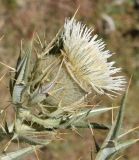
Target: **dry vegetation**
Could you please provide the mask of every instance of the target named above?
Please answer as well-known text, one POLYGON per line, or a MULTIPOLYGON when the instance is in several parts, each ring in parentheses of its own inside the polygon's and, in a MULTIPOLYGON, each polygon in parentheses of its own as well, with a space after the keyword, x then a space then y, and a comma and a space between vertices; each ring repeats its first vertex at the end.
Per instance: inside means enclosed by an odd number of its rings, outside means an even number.
MULTIPOLYGON (((125 2, 118 4, 116 0, 102 0, 97 1, 93 0, 42 0, 38 1, 34 0, 0 0, 0 36, 2 39, 0 42, 0 61, 13 67, 14 67, 19 53, 20 42, 22 38, 24 43, 28 43, 34 33, 38 33, 42 37, 46 34, 46 39, 49 40, 55 35, 64 22, 65 17, 71 17, 80 4, 80 8, 77 15, 77 19, 81 20, 90 26, 95 28, 95 32, 105 39, 108 48, 115 53, 114 57, 123 70, 128 80, 132 74, 133 76, 128 98, 125 121, 125 128, 130 129, 139 125, 138 120, 139 112, 138 105, 139 83, 139 8, 139 4, 137 4, 131 0, 125 0, 125 2)), ((78 132, 74 131, 63 134, 61 139, 57 142, 53 143, 49 147, 38 153, 41 160, 52 159, 50 160, 58 159, 56 160, 66 159, 70 160, 85 159, 90 159, 90 151, 93 144, 92 137, 90 130, 81 131, 81 135, 78 135, 78 132)), ((0 107, 3 108, 9 105, 10 103, 8 83, 9 76, 8 69, 2 65, 0 65, 0 78, 5 74, 4 79, 0 81, 0 107)), ((135 144, 125 152, 125 156, 120 159, 134 160, 138 160, 139 154, 138 150, 139 144, 135 144)), ((8 109, 7 119, 10 121, 14 116, 14 115, 11 105, 8 109)), ((109 121, 112 119, 106 113, 99 118, 100 121, 109 121)), ((97 130, 95 135, 100 134, 102 138, 99 138, 98 142, 101 143, 105 132, 97 133, 97 130)), ((118 104, 119 100, 113 102, 109 100, 108 105, 118 104)), ((94 103, 99 103, 106 104, 106 100, 104 98, 103 103, 96 99, 94 103)), ((35 160, 36 156, 31 156, 26 160, 35 160)), ((139 135, 137 131, 135 134, 139 135)), ((3 144, 0 144, 1 148, 3 144)))

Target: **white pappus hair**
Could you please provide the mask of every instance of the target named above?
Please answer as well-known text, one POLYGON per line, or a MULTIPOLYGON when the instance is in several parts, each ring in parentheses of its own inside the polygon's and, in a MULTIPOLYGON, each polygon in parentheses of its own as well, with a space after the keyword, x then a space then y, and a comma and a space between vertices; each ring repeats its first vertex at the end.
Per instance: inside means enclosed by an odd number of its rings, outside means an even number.
POLYGON ((108 58, 112 56, 112 53, 108 50, 103 50, 105 49, 105 45, 103 41, 101 39, 97 40, 97 35, 92 36, 93 29, 87 28, 86 25, 85 25, 80 22, 78 22, 73 18, 71 19, 66 19, 64 26, 64 29, 62 37, 63 41, 64 52, 66 59, 66 61, 76 80, 86 91, 90 92, 93 88, 97 93, 102 94, 106 94, 110 96, 113 96, 120 93, 118 92, 124 90, 125 84, 126 82, 124 76, 118 76, 114 74, 118 73, 121 69, 122 68, 117 68, 112 65, 116 62, 108 62, 108 58))

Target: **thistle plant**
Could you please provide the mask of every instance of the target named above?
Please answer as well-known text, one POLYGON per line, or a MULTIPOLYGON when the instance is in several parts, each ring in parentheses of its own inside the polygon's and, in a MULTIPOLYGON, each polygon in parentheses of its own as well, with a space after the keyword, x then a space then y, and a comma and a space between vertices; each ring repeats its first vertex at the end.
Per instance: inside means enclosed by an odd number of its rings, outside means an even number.
MULTIPOLYGON (((111 159, 121 150, 126 148, 132 144, 136 143, 139 139, 135 139, 119 144, 119 140, 122 136, 120 132, 119 132, 123 118, 126 93, 123 99, 115 121, 112 126, 105 124, 95 123, 88 119, 118 107, 106 107, 95 104, 90 105, 90 101, 94 96, 105 95, 112 99, 121 94, 121 91, 124 91, 126 82, 125 77, 117 75, 122 70, 113 66, 115 62, 109 62, 107 59, 113 55, 109 50, 105 50, 105 44, 102 40, 98 40, 96 35, 92 36, 92 29, 89 29, 80 22, 78 22, 73 18, 70 19, 66 19, 64 26, 60 30, 52 41, 48 44, 40 40, 39 36, 33 39, 25 49, 21 46, 19 58, 18 58, 14 74, 11 75, 10 84, 10 93, 16 116, 14 122, 8 125, 5 119, 4 126, 6 127, 1 127, 0 135, 2 139, 9 137, 10 141, 8 142, 15 141, 24 142, 31 145, 29 147, 0 156, 0 160, 21 159, 34 151, 34 148, 41 148, 47 145, 54 140, 56 140, 58 133, 64 129, 81 128, 108 130, 108 135, 101 146, 97 151, 96 160, 106 160, 111 159)), ((6 145, 4 152, 6 150, 10 143, 6 145)))

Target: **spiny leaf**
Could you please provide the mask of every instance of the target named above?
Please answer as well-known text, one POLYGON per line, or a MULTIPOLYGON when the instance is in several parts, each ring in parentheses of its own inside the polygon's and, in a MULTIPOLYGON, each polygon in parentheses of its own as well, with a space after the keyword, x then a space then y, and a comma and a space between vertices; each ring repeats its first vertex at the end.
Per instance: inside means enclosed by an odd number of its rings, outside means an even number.
POLYGON ((127 142, 120 143, 116 145, 116 150, 117 152, 125 149, 138 142, 139 140, 139 139, 132 139, 130 140, 125 141, 127 142))
MULTIPOLYGON (((45 139, 40 139, 35 137, 27 136, 22 135, 22 137, 20 134, 19 139, 22 143, 22 141, 25 143, 36 146, 37 145, 46 145, 50 143, 52 141, 47 139, 43 140, 45 139)), ((34 133, 33 133, 34 135, 36 134, 34 133)), ((41 135, 41 134, 40 133, 40 135, 41 135)))
MULTIPOLYGON (((99 129, 108 130, 109 128, 109 127, 103 124, 95 123, 91 122, 93 123, 90 123, 90 127, 95 129, 99 129)), ((78 122, 74 122, 72 125, 78 128, 89 128, 88 123, 89 122, 84 121, 80 121, 78 122)))
POLYGON ((79 122, 79 123, 84 121, 88 119, 89 118, 93 117, 108 111, 112 109, 113 108, 115 107, 103 107, 105 108, 90 109, 82 109, 84 110, 77 112, 79 113, 73 114, 67 118, 68 119, 64 121, 66 122, 61 125, 63 128, 67 128, 68 126, 72 126, 71 125, 79 122))
MULTIPOLYGON (((27 156, 28 155, 34 152, 35 148, 35 147, 31 146, 23 149, 21 149, 17 151, 8 153, 4 155, 1 155, 0 158, 2 160, 21 160, 27 156)), ((37 146, 36 148, 40 148, 44 146, 37 146)))
POLYGON ((47 129, 48 128, 56 129, 61 128, 66 128, 72 125, 73 124, 78 123, 78 122, 86 120, 88 118, 93 117, 100 114, 110 110, 113 108, 104 107, 106 108, 91 109, 87 109, 76 114, 72 115, 68 115, 64 117, 64 115, 61 117, 55 118, 57 117, 46 118, 48 119, 42 119, 38 117, 35 116, 28 111, 22 108, 19 113, 20 118, 25 119, 23 120, 27 119, 31 119, 32 123, 36 123, 43 126, 43 127, 47 129))
POLYGON ((101 150, 100 151, 95 160, 115 160, 115 156, 121 151, 124 150, 134 144, 138 142, 139 140, 139 139, 133 139, 129 140, 125 142, 117 144, 115 147, 108 147, 104 148, 101 150))
POLYGON ((27 51, 23 58, 21 62, 17 68, 17 74, 16 83, 26 83, 28 78, 29 68, 30 63, 31 49, 27 50, 27 51))
POLYGON ((95 108, 91 109, 84 109, 75 114, 73 114, 68 118, 73 119, 75 120, 73 121, 77 120, 78 121, 87 119, 91 117, 96 116, 100 114, 111 110, 115 108, 118 108, 116 107, 99 107, 97 108, 93 109, 95 108))
POLYGON ((102 146, 105 147, 107 145, 108 145, 109 140, 110 141, 117 140, 118 136, 119 136, 119 132, 122 124, 124 114, 126 99, 127 99, 128 89, 127 90, 122 99, 120 107, 115 121, 112 126, 109 132, 107 137, 104 142, 102 146))
POLYGON ((13 89, 12 100, 13 98, 13 103, 21 103, 22 95, 23 91, 25 88, 27 84, 29 72, 30 60, 31 53, 31 49, 29 49, 22 59, 21 60, 21 61, 17 67, 17 72, 15 76, 15 83, 13 89))
POLYGON ((113 132, 111 136, 111 139, 109 140, 113 140, 118 138, 120 129, 121 129, 123 119, 124 115, 125 105, 127 97, 127 93, 129 92, 126 92, 126 93, 123 97, 120 108, 119 107, 119 112, 117 116, 116 123, 115 121, 115 126, 113 130, 113 132))
POLYGON ((133 140, 125 142, 126 143, 121 144, 117 142, 122 123, 124 114, 125 104, 128 92, 128 88, 127 90, 121 102, 121 103, 118 114, 117 115, 116 119, 111 128, 108 134, 108 135, 102 145, 100 152, 97 154, 96 159, 97 160, 107 160, 114 154, 121 150, 126 148, 131 145, 137 142, 137 140, 133 140))

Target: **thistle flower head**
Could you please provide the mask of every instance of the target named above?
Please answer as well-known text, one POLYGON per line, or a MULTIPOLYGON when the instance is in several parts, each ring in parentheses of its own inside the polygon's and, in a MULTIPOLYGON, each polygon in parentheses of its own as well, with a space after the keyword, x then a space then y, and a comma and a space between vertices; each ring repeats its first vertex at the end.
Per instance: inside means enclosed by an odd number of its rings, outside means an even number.
POLYGON ((116 62, 108 62, 108 58, 112 56, 112 54, 109 50, 105 50, 105 46, 104 42, 100 39, 98 41, 97 36, 97 35, 92 36, 92 32, 93 30, 88 28, 80 22, 78 22, 74 19, 70 19, 66 19, 64 26, 64 31, 62 36, 63 40, 64 51, 66 63, 66 65, 68 69, 72 74, 72 76, 81 87, 88 92, 92 91, 93 88, 97 93, 101 94, 114 95, 120 93, 118 92, 124 90, 125 80, 124 76, 120 76, 114 75, 122 69, 118 68, 117 68, 112 65, 116 62))

